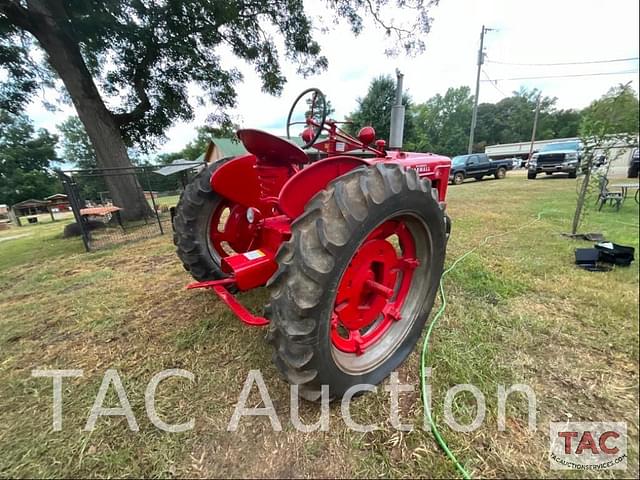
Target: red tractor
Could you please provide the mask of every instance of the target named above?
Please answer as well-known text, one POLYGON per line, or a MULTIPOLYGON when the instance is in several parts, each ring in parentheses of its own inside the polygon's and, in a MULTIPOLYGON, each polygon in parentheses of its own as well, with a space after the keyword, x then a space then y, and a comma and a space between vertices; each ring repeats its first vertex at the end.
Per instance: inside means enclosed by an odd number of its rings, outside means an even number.
POLYGON ((296 99, 287 119, 287 135, 290 139, 292 128, 302 128, 303 147, 260 130, 242 129, 236 133, 249 154, 214 161, 187 186, 179 202, 174 219, 174 240, 180 260, 197 281, 187 288, 209 288, 218 295, 245 324, 268 325, 268 340, 274 347, 273 360, 288 382, 299 385, 300 396, 312 400, 319 399, 322 385, 328 385, 331 398, 340 398, 350 386, 365 383, 377 385, 407 357, 420 337, 432 307, 441 278, 450 223, 444 211, 451 159, 431 153, 413 153, 385 149, 385 140, 376 140, 373 127, 362 128, 355 139, 339 128, 336 121, 327 119, 327 101, 318 89, 308 89, 296 99), (262 317, 252 314, 238 302, 233 293, 267 285, 271 299, 262 317), (299 106, 305 114, 299 122, 293 116, 299 106), (303 149, 315 148, 316 162, 303 149))

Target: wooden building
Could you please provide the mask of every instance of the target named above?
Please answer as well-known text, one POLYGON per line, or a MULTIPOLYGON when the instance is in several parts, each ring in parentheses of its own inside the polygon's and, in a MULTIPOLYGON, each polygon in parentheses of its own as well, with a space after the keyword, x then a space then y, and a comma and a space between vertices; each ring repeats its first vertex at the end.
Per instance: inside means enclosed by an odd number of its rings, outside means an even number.
POLYGON ((36 215, 40 213, 50 213, 49 206, 49 202, 45 200, 28 199, 13 205, 12 208, 16 216, 23 216, 36 215))
POLYGON ((70 211, 71 209, 69 201, 67 195, 59 193, 60 194, 55 194, 45 198, 45 199, 49 204, 51 211, 56 212, 63 212, 70 211))

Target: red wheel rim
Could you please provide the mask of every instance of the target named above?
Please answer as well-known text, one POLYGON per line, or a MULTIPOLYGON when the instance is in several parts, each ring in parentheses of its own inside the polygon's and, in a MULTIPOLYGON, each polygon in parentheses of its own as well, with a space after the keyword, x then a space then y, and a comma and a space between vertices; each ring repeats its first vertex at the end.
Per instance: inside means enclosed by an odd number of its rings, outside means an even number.
POLYGON ((209 238, 211 246, 216 253, 222 258, 226 257, 234 253, 243 253, 250 250, 254 241, 256 234, 256 226, 257 222, 249 223, 247 219, 247 208, 237 204, 233 204, 223 199, 213 213, 209 225, 209 238))
POLYGON ((334 347, 342 352, 362 355, 368 348, 381 341, 395 322, 402 322, 401 311, 411 285, 414 271, 420 262, 416 259, 416 247, 412 233, 401 220, 388 220, 383 223, 368 236, 353 256, 338 286, 334 308, 331 318, 331 341, 334 347))

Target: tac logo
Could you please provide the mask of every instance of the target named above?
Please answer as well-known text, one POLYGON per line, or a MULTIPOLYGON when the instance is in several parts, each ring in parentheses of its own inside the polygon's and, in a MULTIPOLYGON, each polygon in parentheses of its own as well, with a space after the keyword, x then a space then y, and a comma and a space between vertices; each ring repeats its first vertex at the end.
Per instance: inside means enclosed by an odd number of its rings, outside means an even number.
POLYGON ((625 422, 551 422, 550 427, 550 465, 552 469, 573 470, 601 470, 614 469, 625 470, 627 466, 627 427, 625 422))

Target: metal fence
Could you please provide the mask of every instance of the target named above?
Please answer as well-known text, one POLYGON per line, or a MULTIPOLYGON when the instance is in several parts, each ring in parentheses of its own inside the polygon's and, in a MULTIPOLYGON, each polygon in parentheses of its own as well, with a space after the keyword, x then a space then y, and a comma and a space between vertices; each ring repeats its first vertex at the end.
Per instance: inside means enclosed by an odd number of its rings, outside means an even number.
POLYGON ((139 167, 108 168, 59 171, 58 174, 63 185, 75 218, 75 223, 65 226, 65 236, 81 236, 86 250, 91 251, 114 245, 152 237, 170 232, 173 212, 186 181, 187 169, 179 175, 162 176, 157 173, 158 166, 143 166, 139 167))

